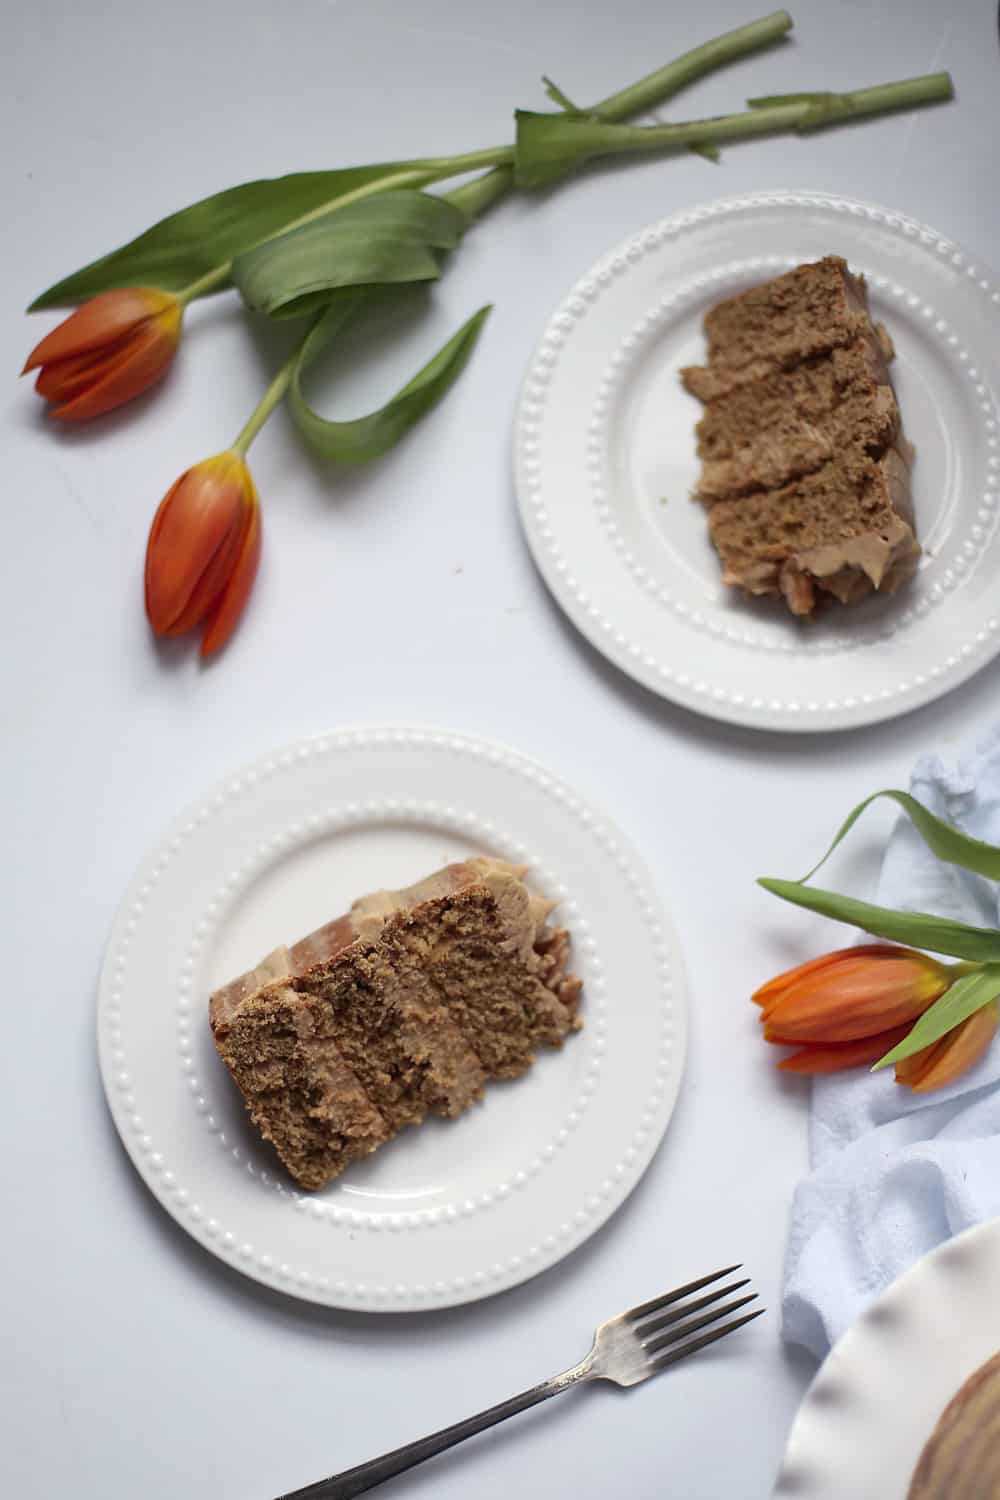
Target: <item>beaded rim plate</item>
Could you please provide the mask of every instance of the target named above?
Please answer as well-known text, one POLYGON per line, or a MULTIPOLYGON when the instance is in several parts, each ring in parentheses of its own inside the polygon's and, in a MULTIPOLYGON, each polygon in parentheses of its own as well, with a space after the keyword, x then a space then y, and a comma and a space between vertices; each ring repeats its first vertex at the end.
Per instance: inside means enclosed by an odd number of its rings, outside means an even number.
POLYGON ((965 680, 1000 651, 1000 617, 994 580, 1000 565, 1000 467, 995 352, 1000 342, 1000 283, 948 239, 898 212, 822 193, 775 192, 720 199, 648 226, 602 257, 570 290, 548 324, 525 377, 514 427, 515 473, 522 520, 535 561, 562 609, 595 647, 635 679, 664 697, 724 721, 787 732, 838 729, 880 721, 924 704, 965 680), (813 622, 797 623, 773 600, 746 600, 722 584, 701 507, 689 500, 698 472, 693 433, 701 406, 681 388, 678 370, 703 360, 702 317, 714 302, 803 261, 839 252, 868 279, 873 316, 886 324, 898 350, 892 370, 908 437, 917 445, 912 491, 923 555, 914 583, 891 599, 874 597, 848 610, 833 606, 813 622))
POLYGON ((505 748, 465 736, 410 728, 339 730, 278 751, 228 777, 181 817, 139 869, 115 920, 99 985, 98 1040, 102 1077, 115 1124, 132 1162, 162 1205, 204 1247, 250 1277, 291 1294, 326 1305, 374 1311, 415 1310, 460 1304, 509 1288, 551 1266, 586 1240, 626 1198, 652 1158, 675 1104, 686 1046, 685 982, 677 942, 641 863, 612 826, 539 766, 505 748), (254 1130, 212 1043, 206 1012, 210 989, 336 914, 366 890, 404 885, 442 864, 478 851, 528 864, 530 882, 560 902, 559 918, 571 930, 573 968, 584 978, 583 1030, 515 1083, 490 1085, 483 1102, 456 1121, 431 1120, 399 1137, 317 1194, 299 1191, 254 1130))
POLYGON ((917 1461, 944 1408, 969 1376, 1000 1349, 1000 1218, 969 1229, 930 1253, 897 1280, 838 1341, 813 1381, 793 1425, 773 1498, 780 1500, 905 1500, 917 1461))

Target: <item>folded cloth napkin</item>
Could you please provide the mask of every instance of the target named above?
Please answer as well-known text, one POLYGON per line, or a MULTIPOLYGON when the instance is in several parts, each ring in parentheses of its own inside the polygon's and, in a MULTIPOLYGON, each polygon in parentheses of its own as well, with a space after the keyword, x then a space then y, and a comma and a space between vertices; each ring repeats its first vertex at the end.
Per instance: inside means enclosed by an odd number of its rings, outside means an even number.
MULTIPOLYGON (((928 1251, 973 1224, 1000 1214, 1000 1036, 979 1064, 948 1088, 924 1096, 894 1084, 891 1068, 874 1075, 866 1069, 813 1079, 810 1119, 811 1174, 798 1186, 793 1199, 783 1287, 783 1337, 821 1357, 871 1300, 928 1251)), ((993 882, 938 861, 904 817, 900 819, 889 840, 875 899, 880 905, 921 910, 981 926, 1000 926, 1000 892, 993 882)), ((1000 845, 1000 727, 975 752, 952 767, 935 756, 920 760, 911 779, 911 793, 935 813, 978 838, 1000 845)))

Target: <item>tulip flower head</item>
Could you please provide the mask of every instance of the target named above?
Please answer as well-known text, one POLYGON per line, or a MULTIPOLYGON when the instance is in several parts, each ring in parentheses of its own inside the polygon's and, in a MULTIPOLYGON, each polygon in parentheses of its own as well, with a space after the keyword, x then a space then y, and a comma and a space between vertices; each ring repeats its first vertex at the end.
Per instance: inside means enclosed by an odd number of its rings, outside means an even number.
POLYGON ((28 358, 22 374, 38 368, 35 390, 51 404, 50 415, 65 421, 78 421, 101 415, 139 395, 162 377, 175 355, 180 336, 183 302, 171 293, 151 287, 131 287, 101 293, 82 305, 37 345, 28 358))
POLYGON ((779 1065, 786 1070, 805 1073, 830 1072, 878 1060, 905 1036, 912 1025, 949 987, 956 975, 954 970, 923 953, 887 944, 870 944, 836 951, 777 976, 752 996, 760 1007, 765 1041, 802 1048, 779 1065))
POLYGON ((163 499, 155 515, 147 547, 145 574, 146 613, 156 636, 176 636, 204 624, 200 653, 203 658, 218 650, 228 640, 246 603, 256 574, 261 548, 260 502, 249 468, 241 454, 231 449, 200 462, 182 474, 163 499))

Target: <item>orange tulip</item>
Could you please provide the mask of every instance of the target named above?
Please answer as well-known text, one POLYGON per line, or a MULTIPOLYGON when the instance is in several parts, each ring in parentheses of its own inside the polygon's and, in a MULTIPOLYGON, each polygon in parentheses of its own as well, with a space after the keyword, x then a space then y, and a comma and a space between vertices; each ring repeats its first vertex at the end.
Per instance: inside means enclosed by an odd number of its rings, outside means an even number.
POLYGON ((949 1085, 983 1056, 991 1043, 1000 1019, 997 1002, 993 1001, 975 1012, 937 1042, 894 1065, 896 1081, 918 1092, 927 1092, 949 1085))
POLYGON ((132 287, 100 293, 81 306, 37 345, 28 358, 22 374, 39 368, 35 389, 52 404, 51 415, 62 420, 84 420, 106 412, 134 398, 161 378, 173 359, 180 337, 183 303, 171 293, 156 288, 132 287))
POLYGON ((260 502, 248 467, 241 454, 229 449, 190 468, 176 482, 159 505, 150 533, 145 566, 146 613, 156 636, 177 636, 204 622, 200 653, 203 658, 218 650, 230 636, 246 603, 256 574, 261 548, 260 502))
POLYGON ((754 1001, 760 1006, 765 1039, 780 1044, 842 1044, 868 1038, 912 1022, 946 991, 956 976, 948 967, 917 951, 886 944, 871 944, 840 950, 781 974, 753 994, 754 1001))

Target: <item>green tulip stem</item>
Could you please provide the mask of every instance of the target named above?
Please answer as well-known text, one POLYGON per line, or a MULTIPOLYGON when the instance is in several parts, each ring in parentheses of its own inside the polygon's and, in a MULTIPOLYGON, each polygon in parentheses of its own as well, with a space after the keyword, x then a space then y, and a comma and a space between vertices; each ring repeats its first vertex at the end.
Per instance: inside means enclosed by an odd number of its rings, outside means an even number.
MULTIPOLYGON (((784 10, 778 10, 753 22, 725 33, 691 50, 584 111, 607 122, 618 122, 663 103, 694 81, 719 67, 783 39, 793 26, 792 17, 784 10)), ((473 221, 514 186, 514 175, 510 166, 504 164, 445 195, 473 221)), ((548 92, 564 108, 571 107, 570 101, 546 78, 548 92)), ((553 170, 553 180, 570 169, 553 170)))
POLYGON ((297 346, 275 375, 257 406, 231 446, 232 450, 243 458, 259 432, 275 409, 284 398, 291 380, 301 346, 297 346))
MULTIPOLYGON (((780 10, 704 43, 592 107, 591 113, 607 121, 618 121, 662 103, 688 84, 720 66, 782 39, 793 25, 787 11, 780 10)), ((471 222, 513 187, 514 147, 507 145, 432 160, 423 168, 409 168, 366 185, 318 207, 283 226, 281 234, 369 196, 404 187, 425 187, 437 181, 487 168, 493 169, 447 195, 471 222)), ((177 294, 182 304, 220 289, 229 282, 231 260, 211 270, 177 294)))

